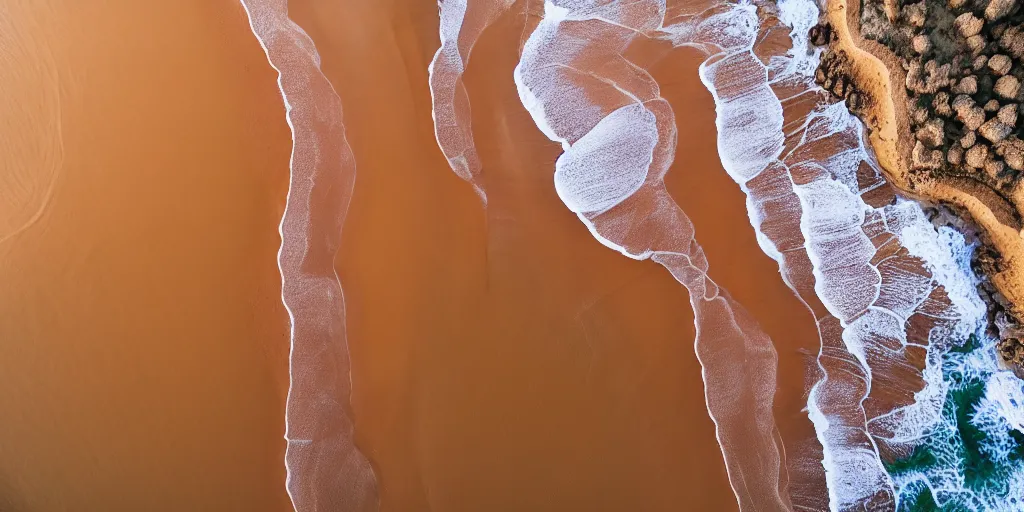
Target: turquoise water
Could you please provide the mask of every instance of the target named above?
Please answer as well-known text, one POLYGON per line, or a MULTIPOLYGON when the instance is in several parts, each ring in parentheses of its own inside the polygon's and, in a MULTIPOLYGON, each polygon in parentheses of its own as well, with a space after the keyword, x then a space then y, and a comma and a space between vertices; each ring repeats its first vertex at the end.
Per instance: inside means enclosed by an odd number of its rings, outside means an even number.
MULTIPOLYGON (((963 345, 952 349, 943 356, 942 374, 945 393, 941 416, 935 427, 919 440, 909 455, 886 463, 885 467, 897 486, 900 511, 941 511, 1020 510, 1024 507, 1024 489, 1020 485, 1024 478, 1024 433, 1009 422, 999 398, 1004 383, 1013 382, 996 364, 992 341, 983 341, 979 336, 971 336, 963 345)), ((1010 397, 1010 407, 1017 405, 1010 397)))

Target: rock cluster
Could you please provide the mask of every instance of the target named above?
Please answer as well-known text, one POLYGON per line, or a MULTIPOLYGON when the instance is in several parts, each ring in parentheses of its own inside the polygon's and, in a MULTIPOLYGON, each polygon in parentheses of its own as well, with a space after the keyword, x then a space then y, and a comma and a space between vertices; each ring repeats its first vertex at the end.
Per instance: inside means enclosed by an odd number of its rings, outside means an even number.
POLYGON ((997 348, 1004 360, 1011 364, 1014 368, 1024 368, 1024 340, 1016 338, 1005 338, 998 343, 997 348))
MULTIPOLYGON (((889 65, 903 65, 907 105, 898 105, 898 115, 905 114, 911 135, 910 172, 920 178, 971 178, 1007 198, 1024 177, 1024 123, 1021 118, 1024 95, 1024 0, 861 0, 859 35, 883 45, 897 59, 889 65)), ((1002 339, 997 348, 1002 356, 1024 380, 1024 324, 987 277, 1001 273, 1002 260, 984 240, 975 254, 974 262, 984 283, 978 288, 989 307, 989 326, 1002 339)), ((808 37, 814 45, 827 46, 815 75, 817 83, 837 97, 844 99, 852 112, 863 118, 873 101, 849 79, 850 59, 836 43, 832 30, 827 24, 814 27, 808 37)))
POLYGON ((911 154, 912 170, 919 173, 946 173, 975 178, 999 192, 1008 192, 1021 177, 1024 170, 1024 132, 1018 118, 1024 93, 1024 3, 1019 0, 925 0, 905 2, 887 2, 883 0, 864 0, 861 15, 861 32, 864 37, 877 40, 900 58, 905 70, 910 122, 915 141, 911 154))
MULTIPOLYGON (((862 91, 857 89, 849 76, 850 59, 846 52, 840 50, 823 54, 815 73, 816 82, 836 97, 842 98, 851 112, 858 113, 866 107, 871 99, 862 91)), ((823 46, 829 43, 835 37, 829 25, 817 25, 811 29, 809 36, 812 44, 823 46)))

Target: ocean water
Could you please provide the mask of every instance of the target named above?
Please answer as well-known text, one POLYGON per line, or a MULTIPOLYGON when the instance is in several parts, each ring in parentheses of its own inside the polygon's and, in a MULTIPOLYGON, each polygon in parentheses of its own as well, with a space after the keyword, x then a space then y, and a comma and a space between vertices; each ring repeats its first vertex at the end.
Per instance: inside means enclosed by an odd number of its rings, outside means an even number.
POLYGON ((0 87, 4 161, 0 179, 0 268, 7 293, 0 295, 0 453, 0 509, 7 510, 675 510, 1024 510, 1024 388, 996 359, 971 265, 974 235, 950 227, 947 214, 901 198, 884 182, 857 120, 810 80, 820 55, 805 40, 821 6, 817 1, 628 0, 192 0, 173 3, 8 0, 0 9, 0 87))
POLYGON ((176 2, 11 0, 0 2, 0 146, 4 158, 0 170, 0 350, 0 510, 286 510, 283 425, 289 318, 281 302, 281 280, 276 263, 291 141, 274 75, 237 2, 176 2))
MULTIPOLYGON (((822 509, 843 510, 928 509, 926 503, 972 510, 1019 510, 1020 383, 995 365, 991 342, 967 344, 982 337, 984 312, 967 259, 971 247, 950 228, 937 229, 919 205, 896 196, 883 180, 863 136, 863 125, 812 83, 819 52, 808 46, 806 33, 817 21, 818 5, 808 0, 752 2, 547 0, 539 23, 527 39, 514 75, 521 100, 541 132, 564 148, 554 168, 554 187, 567 208, 577 214, 598 241, 630 258, 657 260, 690 292, 697 330, 696 351, 702 362, 707 403, 741 510, 822 509), (807 410, 820 442, 820 458, 785 456, 771 414, 776 358, 771 341, 708 275, 715 269, 704 257, 687 216, 665 191, 662 178, 675 156, 674 111, 686 106, 667 104, 650 74, 628 56, 637 41, 654 39, 697 48, 708 55, 699 73, 717 104, 718 150, 726 170, 747 195, 748 213, 764 252, 778 262, 781 275, 817 318, 821 342, 816 368, 811 368, 807 410), (823 480, 828 494, 820 495, 818 480, 823 480)), ((468 50, 494 10, 475 20, 465 38, 443 22, 442 41, 459 41, 468 50)), ((464 3, 441 2, 442 20, 461 20, 467 15, 464 3)), ((466 61, 446 66, 435 58, 431 75, 459 76, 466 61)), ((459 138, 446 137, 439 124, 437 135, 441 147, 466 147, 467 122, 459 138)), ((432 87, 436 104, 447 110, 452 92, 432 87)), ((455 173, 473 182, 463 162, 450 160, 455 173)))
POLYGON ((350 365, 346 334, 345 299, 334 266, 355 177, 355 160, 345 135, 340 97, 320 70, 320 59, 312 39, 288 17, 287 0, 267 1, 242 1, 253 32, 276 72, 293 140, 288 200, 280 226, 281 248, 277 257, 282 280, 282 299, 291 320, 288 392, 285 423, 287 488, 295 510, 376 510, 379 498, 373 468, 354 443, 354 428, 347 402, 351 388, 350 365))
POLYGON ((43 213, 51 197, 63 159, 64 148, 61 133, 59 70, 45 35, 53 30, 46 6, 33 6, 20 2, 7 2, 0 6, 0 65, 18 72, 4 73, 0 80, 0 84, 7 99, 0 106, 0 127, 6 135, 1 146, 6 157, 0 171, 0 244, 34 224, 43 213))

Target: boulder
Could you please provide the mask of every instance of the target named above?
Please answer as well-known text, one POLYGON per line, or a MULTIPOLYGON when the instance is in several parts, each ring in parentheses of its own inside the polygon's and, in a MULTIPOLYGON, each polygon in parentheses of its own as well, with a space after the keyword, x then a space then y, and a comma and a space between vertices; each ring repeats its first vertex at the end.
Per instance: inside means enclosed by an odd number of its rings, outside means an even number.
POLYGON ((845 97, 844 95, 846 91, 846 81, 843 76, 837 76, 834 81, 830 91, 838 97, 845 97))
POLYGON ((925 122, 921 128, 916 131, 916 138, 925 144, 925 146, 932 149, 942 145, 945 136, 944 129, 944 122, 940 119, 933 118, 925 122))
POLYGON ((999 42, 1000 46, 1012 56, 1019 59, 1024 59, 1024 29, 1017 26, 1010 26, 1001 34, 999 42))
POLYGON ((927 19, 927 9, 924 1, 922 1, 915 4, 906 5, 903 9, 903 13, 908 23, 914 27, 919 28, 923 27, 927 19))
POLYGON ((965 39, 979 34, 983 28, 984 22, 969 12, 967 12, 962 14, 955 19, 954 24, 957 30, 965 39))
POLYGON ((920 61, 914 60, 910 62, 907 72, 905 86, 910 90, 920 94, 934 94, 940 90, 950 85, 952 81, 950 77, 951 67, 949 63, 939 66, 934 60, 930 60, 922 65, 920 61))
POLYGON ((976 34, 967 38, 967 44, 968 48, 970 48, 972 55, 976 56, 981 54, 985 49, 988 43, 984 36, 980 34, 976 34))
POLYGON ((934 170, 941 167, 944 160, 941 150, 928 150, 920 140, 915 145, 912 154, 912 164, 915 169, 934 170))
POLYGON ((986 121, 978 130, 978 133, 983 137, 993 143, 998 143, 1002 141, 1012 132, 1012 128, 995 118, 986 121))
POLYGON ((1002 156, 1008 167, 1017 171, 1024 171, 1024 144, 1021 140, 1010 139, 1013 141, 1002 146, 1002 156))
POLYGON ((1020 91, 1020 83, 1018 79, 1011 75, 1006 75, 999 78, 994 85, 994 91, 1001 97, 1010 100, 1016 99, 1017 96, 1020 91))
POLYGON ((960 140, 960 144, 962 148, 967 149, 975 145, 977 140, 976 132, 972 131, 968 131, 962 136, 960 140))
POLYGON ((947 153, 947 162, 955 166, 959 166, 961 163, 963 158, 964 150, 959 146, 953 145, 955 146, 951 146, 947 153))
POLYGON ((982 109, 986 112, 993 113, 997 112, 1002 107, 998 100, 993 99, 986 102, 982 109))
POLYGON ((914 126, 920 126, 924 124, 928 119, 928 109, 923 109, 918 106, 914 106, 914 108, 910 109, 910 121, 912 121, 914 126))
POLYGON ((993 21, 1004 17, 1009 14, 1014 5, 1017 0, 990 0, 984 12, 986 19, 993 21))
POLYGON ((956 94, 974 95, 978 92, 977 79, 974 75, 970 75, 963 78, 958 81, 957 84, 952 87, 952 92, 956 94))
POLYGON ((831 26, 819 24, 812 27, 809 32, 809 39, 812 45, 817 46, 824 46, 828 44, 831 37, 831 26))
POLYGON ((979 143, 968 149, 965 155, 965 160, 967 165, 972 168, 982 168, 987 160, 988 158, 988 148, 986 145, 979 143))
POLYGON ((967 95, 961 94, 956 96, 953 100, 951 105, 952 109, 958 113, 965 109, 971 108, 976 104, 974 99, 967 95))
POLYGON ((985 172, 991 180, 997 180, 1000 176, 1005 166, 1005 164, 1001 161, 990 159, 985 162, 984 167, 985 172))
POLYGON ((1009 56, 1001 54, 995 54, 987 62, 987 66, 995 75, 1000 76, 1007 74, 1012 67, 1012 61, 1009 56))
POLYGON ((973 59, 972 66, 973 71, 978 72, 982 70, 986 67, 988 61, 988 57, 984 55, 979 55, 973 59))
POLYGON ((997 39, 1001 38, 1004 33, 1009 26, 1005 23, 997 23, 991 30, 992 37, 997 39))
POLYGON ((1024 342, 1016 338, 1007 338, 1000 341, 997 345, 997 349, 1004 361, 1010 364, 1014 372, 1018 377, 1023 378, 1024 370, 1024 342))
POLYGON ((949 93, 943 91, 936 94, 933 99, 932 106, 936 114, 947 118, 952 116, 953 112, 950 106, 950 97, 949 93))
POLYGON ((862 99, 860 94, 852 90, 847 96, 845 100, 845 103, 848 109, 852 112, 859 110, 862 106, 862 99))
POLYGON ((1018 112, 1018 104, 1010 104, 1002 107, 998 112, 997 117, 999 121, 1011 127, 1015 127, 1017 122, 1018 112))
POLYGON ((966 129, 971 131, 976 130, 985 122, 985 113, 981 107, 974 106, 961 112, 958 112, 957 118, 962 122, 963 122, 966 129))
POLYGON ((932 48, 932 44, 930 39, 927 35, 919 34, 914 36, 911 42, 912 49, 919 55, 924 55, 932 48))

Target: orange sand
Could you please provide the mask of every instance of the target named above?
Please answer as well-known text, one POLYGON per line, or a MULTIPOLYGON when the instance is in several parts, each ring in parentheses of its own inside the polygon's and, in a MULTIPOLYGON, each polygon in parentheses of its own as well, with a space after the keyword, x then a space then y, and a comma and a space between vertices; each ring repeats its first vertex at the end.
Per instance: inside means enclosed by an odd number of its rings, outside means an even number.
POLYGON ((912 174, 909 169, 910 155, 913 145, 906 108, 905 72, 889 51, 880 45, 859 37, 859 0, 831 0, 824 17, 833 27, 838 37, 833 49, 847 51, 853 62, 852 77, 858 89, 866 91, 875 99, 869 112, 864 118, 869 130, 869 139, 887 178, 904 193, 923 200, 949 204, 966 213, 981 229, 991 245, 1001 256, 1000 271, 991 276, 993 284, 1016 307, 1013 313, 1019 318, 1024 318, 1024 229, 1002 211, 1011 209, 1021 212, 1024 205, 1024 190, 1014 191, 1010 204, 984 187, 961 180, 927 180, 912 174))
MULTIPOLYGON (((356 188, 337 265, 347 297, 358 442, 379 473, 384 511, 730 510, 736 507, 705 405, 699 367, 693 352, 693 320, 685 290, 658 264, 632 261, 600 245, 556 197, 551 173, 559 148, 543 138, 519 103, 511 77, 524 20, 519 3, 480 39, 466 76, 489 201, 485 211, 470 186, 450 171, 433 137, 426 67, 438 45, 436 4, 421 0, 295 0, 291 15, 309 32, 344 103, 348 136, 358 161, 356 188)), ((285 511, 282 424, 288 332, 275 261, 291 144, 274 76, 237 3, 188 0, 161 5, 121 0, 96 3, 17 0, 18 15, 45 20, 31 43, 52 48, 59 86, 62 153, 53 194, 38 221, 0 246, 0 271, 7 290, 0 305, 0 510, 208 510, 285 511)), ((760 252, 745 213, 742 193, 721 168, 715 148, 713 100, 697 79, 698 54, 680 49, 651 69, 677 110, 680 158, 668 176, 668 188, 692 217, 711 264, 711 275, 752 312, 780 348, 778 419, 785 438, 810 431, 801 413, 804 364, 796 349, 818 346, 812 317, 782 283, 775 263, 760 252)))
MULTIPOLYGON (((59 74, 63 159, 52 197, 40 220, 0 245, 0 411, 0 511, 116 510, 288 510, 283 484, 283 399, 287 328, 275 262, 290 142, 273 76, 238 4, 200 0, 156 3, 121 0, 102 2, 18 0, 5 6, 17 20, 38 20, 26 44, 50 48, 59 74)), ((36 126, 4 126, 5 130, 29 130, 36 126)), ((47 170, 25 165, 26 173, 47 170)))

